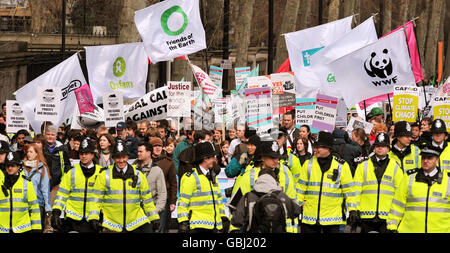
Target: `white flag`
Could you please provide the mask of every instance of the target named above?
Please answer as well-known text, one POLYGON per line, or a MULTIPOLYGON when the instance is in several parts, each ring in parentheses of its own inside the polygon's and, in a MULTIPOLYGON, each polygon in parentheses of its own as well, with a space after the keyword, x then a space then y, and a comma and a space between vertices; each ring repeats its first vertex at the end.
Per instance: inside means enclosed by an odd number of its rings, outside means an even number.
POLYGON ((285 34, 284 33, 292 71, 294 72, 296 85, 296 92, 301 95, 307 97, 311 95, 315 97, 317 88, 319 88, 314 73, 310 71, 311 60, 311 56, 343 36, 351 30, 351 23, 354 16, 349 16, 349 17, 314 27, 290 33, 285 34))
POLYGON ((415 80, 412 72, 411 63, 403 29, 401 29, 369 45, 342 57, 334 61, 329 64, 329 70, 334 76, 335 82, 334 86, 340 91, 347 105, 353 105, 372 97, 393 92, 394 85, 415 86, 415 80))
POLYGON ((100 46, 85 47, 86 51, 86 64, 88 72, 90 88, 94 99, 94 103, 98 104, 102 104, 102 96, 107 93, 119 91, 123 94, 124 101, 135 99, 142 97, 145 93, 146 82, 148 69, 148 59, 142 43, 127 43, 114 45, 100 46))
POLYGON ((156 63, 162 61, 167 61, 180 56, 191 54, 206 48, 206 42, 205 31, 201 21, 199 9, 199 0, 166 0, 150 6, 141 10, 135 12, 134 18, 137 29, 140 34, 144 44, 145 49, 152 63, 156 63))
POLYGON ((61 91, 61 97, 60 110, 58 120, 52 123, 57 126, 63 123, 67 119, 71 117, 73 113, 73 107, 77 105, 76 97, 73 91, 86 83, 86 81, 81 69, 77 53, 75 54, 35 79, 16 91, 16 99, 19 103, 27 119, 32 126, 35 132, 40 133, 41 131, 41 126, 43 122, 35 120, 36 96, 36 91, 38 91, 38 87, 45 86, 49 86, 58 87, 61 91))
POLYGON ((193 64, 190 64, 191 67, 195 77, 199 85, 203 90, 210 100, 212 101, 218 97, 221 94, 222 90, 221 88, 215 85, 215 84, 208 75, 208 74, 203 71, 202 69, 197 66, 193 64))
POLYGON ((373 17, 372 16, 339 39, 318 52, 311 56, 311 70, 316 74, 316 82, 320 87, 320 93, 328 95, 342 97, 342 96, 333 85, 335 82, 333 75, 328 68, 328 63, 361 48, 378 40, 376 29, 374 23, 373 17))

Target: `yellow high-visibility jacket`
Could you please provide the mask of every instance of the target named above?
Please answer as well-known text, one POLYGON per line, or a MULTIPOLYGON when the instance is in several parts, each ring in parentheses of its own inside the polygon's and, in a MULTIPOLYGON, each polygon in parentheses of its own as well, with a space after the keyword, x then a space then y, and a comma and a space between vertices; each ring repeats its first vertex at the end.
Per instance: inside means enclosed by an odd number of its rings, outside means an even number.
POLYGON ((299 179, 297 185, 297 200, 300 205, 304 204, 303 209, 302 223, 315 225, 317 222, 321 225, 338 225, 345 224, 345 213, 341 205, 345 200, 348 211, 357 210, 357 206, 355 198, 354 183, 350 168, 347 162, 334 157, 328 170, 323 174, 318 162, 317 157, 313 157, 303 164, 299 179))
POLYGON ((3 191, 0 191, 0 233, 8 233, 11 231, 15 233, 21 233, 33 230, 41 230, 42 228, 39 204, 36 195, 32 182, 27 180, 21 176, 25 175, 21 172, 18 179, 11 189, 7 189, 8 196, 7 197, 3 191))
POLYGON ((125 174, 125 178, 121 178, 118 174, 117 170, 114 165, 110 165, 107 169, 101 171, 97 177, 93 192, 96 196, 94 201, 90 202, 91 206, 88 220, 99 220, 100 211, 104 212, 102 226, 111 230, 119 232, 125 231, 132 231, 141 226, 154 220, 160 219, 158 213, 154 204, 147 180, 144 174, 136 169, 136 167, 128 164, 127 170, 125 174))
POLYGON ((443 151, 440 156, 440 168, 445 171, 445 170, 449 172, 450 172, 450 145, 447 145, 447 146, 443 151))
POLYGON ((99 174, 102 167, 99 165, 95 165, 95 173, 90 177, 87 180, 79 164, 75 164, 68 172, 63 175, 52 210, 53 209, 58 209, 62 211, 65 205, 65 216, 75 220, 80 220, 84 219, 88 220, 89 210, 91 206, 90 202, 94 200, 94 186, 96 179, 99 174))
POLYGON ((450 233, 450 178, 447 171, 440 171, 441 182, 434 182, 431 186, 422 179, 425 175, 422 169, 415 169, 407 171, 403 178, 399 188, 396 190, 387 221, 387 228, 391 230, 396 230, 400 233, 450 233))
POLYGON ((388 154, 390 158, 395 160, 401 167, 401 169, 405 172, 408 170, 416 168, 421 167, 421 161, 420 150, 416 145, 412 144, 410 145, 411 151, 411 153, 410 153, 403 158, 403 160, 399 160, 401 159, 391 150, 388 154))
POLYGON ((381 182, 378 182, 375 172, 375 168, 372 160, 370 157, 369 159, 359 164, 358 163, 354 177, 355 184, 356 202, 362 219, 369 219, 374 218, 377 214, 380 219, 387 219, 393 197, 394 197, 395 191, 399 186, 403 176, 403 172, 398 164, 392 159, 389 160, 387 167, 382 177, 381 182))

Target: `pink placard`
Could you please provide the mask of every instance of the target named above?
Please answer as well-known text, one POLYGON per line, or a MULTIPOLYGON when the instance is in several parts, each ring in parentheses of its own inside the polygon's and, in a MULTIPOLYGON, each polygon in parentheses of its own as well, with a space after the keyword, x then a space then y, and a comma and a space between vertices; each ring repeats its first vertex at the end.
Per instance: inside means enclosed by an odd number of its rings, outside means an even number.
POLYGON ((88 84, 84 84, 79 88, 75 90, 74 91, 76 96, 77 102, 79 108, 80 114, 82 114, 86 112, 89 112, 94 113, 94 107, 93 97, 90 88, 88 84))

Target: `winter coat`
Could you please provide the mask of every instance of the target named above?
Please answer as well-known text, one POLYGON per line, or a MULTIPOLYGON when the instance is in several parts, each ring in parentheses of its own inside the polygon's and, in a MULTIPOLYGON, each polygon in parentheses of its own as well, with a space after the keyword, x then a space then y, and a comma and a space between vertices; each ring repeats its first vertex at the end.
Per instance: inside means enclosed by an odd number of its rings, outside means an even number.
POLYGON ((170 158, 163 152, 159 157, 156 158, 152 157, 154 165, 160 167, 162 170, 164 175, 166 188, 167 190, 167 202, 170 204, 176 204, 177 198, 177 182, 176 171, 174 161, 170 158))
POLYGON ((59 184, 64 170, 64 173, 68 171, 71 167, 71 165, 68 154, 63 145, 58 141, 56 141, 56 145, 53 149, 53 152, 51 152, 47 144, 43 146, 43 153, 50 171, 51 177, 50 183, 50 187, 53 188, 59 184), (63 156, 63 158, 60 157, 61 153, 63 156), (62 160, 63 164, 60 164, 62 160))
POLYGON ((155 165, 152 161, 148 165, 141 166, 139 160, 137 160, 133 163, 137 165, 136 168, 146 175, 150 190, 152 194, 153 201, 158 212, 158 213, 162 211, 165 207, 167 199, 167 191, 164 174, 161 168, 155 165))

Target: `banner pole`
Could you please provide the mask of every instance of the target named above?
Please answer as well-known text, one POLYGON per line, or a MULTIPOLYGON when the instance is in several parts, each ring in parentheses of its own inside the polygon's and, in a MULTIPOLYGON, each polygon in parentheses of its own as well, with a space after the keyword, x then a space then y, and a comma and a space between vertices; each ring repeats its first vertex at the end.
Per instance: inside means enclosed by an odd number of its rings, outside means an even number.
POLYGON ((177 117, 177 135, 180 136, 180 117, 177 117))
POLYGON ((367 113, 366 102, 364 99, 364 107, 365 117, 365 121, 367 121, 367 113))
POLYGON ((392 107, 390 99, 390 96, 388 92, 387 96, 390 110, 391 115, 392 113, 392 107))

